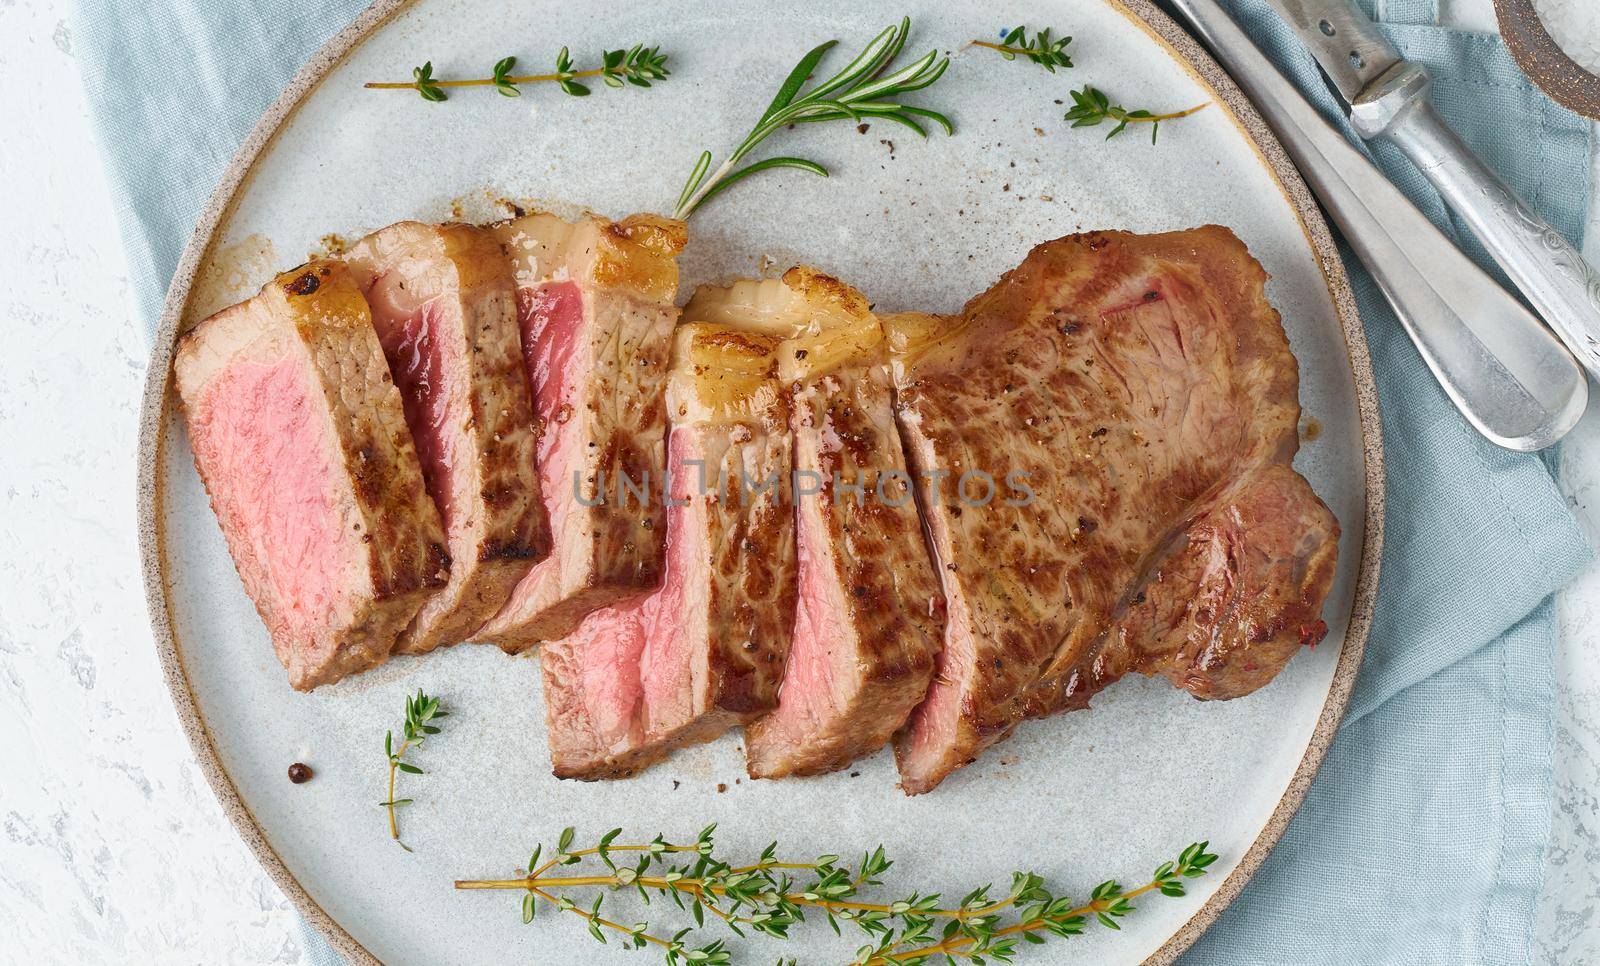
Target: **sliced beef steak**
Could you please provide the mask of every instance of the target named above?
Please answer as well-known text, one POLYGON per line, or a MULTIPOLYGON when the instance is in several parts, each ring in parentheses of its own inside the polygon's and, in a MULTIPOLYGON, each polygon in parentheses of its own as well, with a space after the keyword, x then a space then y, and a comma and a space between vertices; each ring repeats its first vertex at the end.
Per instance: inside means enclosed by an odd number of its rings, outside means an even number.
POLYGON ((405 221, 362 240, 345 258, 366 299, 421 460, 425 480, 445 526, 452 565, 449 584, 425 604, 396 643, 396 652, 419 653, 464 640, 498 612, 534 562, 548 554, 549 534, 535 466, 535 433, 517 320, 515 284, 499 242, 486 230, 458 224, 437 226, 405 221))
POLYGON ((524 355, 539 430, 538 468, 552 535, 552 552, 519 583, 505 607, 476 635, 513 653, 570 634, 589 612, 656 588, 662 577, 664 532, 661 500, 636 498, 634 487, 659 490, 664 472, 666 424, 662 399, 676 309, 673 303, 678 279, 675 257, 686 242, 684 224, 641 214, 616 223, 592 216, 574 224, 540 212, 503 223, 493 228, 511 261, 516 282, 524 355))
POLYGON ((1210 227, 1167 234, 1089 233, 1046 243, 956 317, 886 317, 895 356, 898 419, 947 597, 948 625, 936 681, 896 744, 904 789, 924 793, 1028 717, 1084 705, 1094 691, 1128 670, 1162 673, 1200 697, 1236 697, 1268 682, 1296 650, 1321 638, 1320 609, 1330 586, 1338 536, 1337 522, 1289 465, 1298 445, 1297 368, 1277 315, 1264 298, 1265 274, 1231 231, 1210 227), (981 473, 1005 482, 991 499, 981 473))
POLYGON ((775 377, 778 339, 725 326, 693 323, 677 327, 667 398, 672 419, 665 578, 659 592, 590 614, 572 636, 546 644, 541 653, 547 720, 555 773, 561 777, 593 779, 629 775, 684 745, 708 740, 773 708, 787 651, 795 597, 793 534, 784 495, 791 464, 786 402, 775 377))
POLYGON ((266 626, 293 687, 304 691, 381 662, 426 599, 446 584, 450 563, 437 511, 426 493, 418 456, 366 304, 342 262, 316 261, 274 279, 255 298, 207 318, 182 338, 175 361, 176 383, 184 405, 196 463, 243 583, 266 626))
POLYGON ((769 325, 790 319, 798 331, 779 348, 780 378, 791 397, 796 476, 795 506, 799 599, 791 650, 777 709, 747 728, 748 767, 753 778, 817 774, 834 770, 884 746, 927 692, 942 634, 942 593, 928 556, 894 420, 887 350, 881 327, 860 292, 807 268, 794 268, 778 280, 746 284, 745 313, 766 319, 769 325))
POLYGON ((1327 630, 1319 614, 1335 568, 1337 545, 1327 511, 1304 480, 1287 465, 1279 463, 1224 487, 1200 504, 1113 625, 1065 673, 1058 669, 1033 688, 1028 711, 1035 716, 1085 708, 1092 696, 1128 672, 1160 674, 1202 700, 1224 700, 1248 694, 1269 682, 1300 647, 1317 642, 1327 630))

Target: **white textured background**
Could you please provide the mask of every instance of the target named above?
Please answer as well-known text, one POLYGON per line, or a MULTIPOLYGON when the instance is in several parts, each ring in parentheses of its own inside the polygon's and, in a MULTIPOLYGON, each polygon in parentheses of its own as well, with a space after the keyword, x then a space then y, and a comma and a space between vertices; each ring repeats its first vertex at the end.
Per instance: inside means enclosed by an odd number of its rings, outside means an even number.
MULTIPOLYGON (((130 318, 128 282, 79 86, 63 2, 0 0, 0 329, 7 337, 0 347, 0 962, 98 962, 297 963, 303 961, 291 909, 237 840, 206 786, 176 725, 149 639, 133 527, 133 452, 146 349, 142 326, 130 318)), ((1562 594, 1557 788, 1552 846, 1540 915, 1538 961, 1553 964, 1600 963, 1600 567, 1562 594)), ((1593 538, 1600 540, 1600 405, 1568 442, 1563 484, 1593 538)), ((1536 0, 1548 23, 1572 56, 1600 70, 1600 1, 1536 0)), ((1493 29, 1487 0, 1445 0, 1448 21, 1477 29, 1493 29)), ((1592 211, 1589 256, 1600 261, 1600 215, 1592 211)))

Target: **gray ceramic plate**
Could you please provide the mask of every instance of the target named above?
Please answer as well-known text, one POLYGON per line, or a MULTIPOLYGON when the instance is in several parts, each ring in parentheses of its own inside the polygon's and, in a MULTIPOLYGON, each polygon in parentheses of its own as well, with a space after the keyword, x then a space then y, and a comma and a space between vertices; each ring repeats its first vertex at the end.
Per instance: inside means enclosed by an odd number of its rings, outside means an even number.
MULTIPOLYGON (((1192 43, 1143 0, 995 6, 911 0, 894 7, 837 0, 796 4, 579 4, 526 0, 383 0, 319 54, 264 119, 239 155, 197 229, 174 282, 151 376, 143 426, 140 503, 151 617, 175 702, 214 789, 248 843, 300 910, 351 958, 395 963, 628 961, 558 915, 522 927, 514 893, 455 893, 452 878, 510 874, 533 846, 570 823, 593 835, 616 823, 633 835, 686 837, 713 820, 728 851, 753 854, 774 837, 799 855, 887 846, 907 887, 957 894, 1026 866, 1077 895, 1109 876, 1135 881, 1191 841, 1206 838, 1224 858, 1184 899, 1146 899, 1121 933, 1100 929, 1032 955, 1039 962, 1169 961, 1209 924, 1260 864, 1300 800, 1343 710, 1369 623, 1381 524, 1381 444, 1365 346, 1327 229, 1291 166, 1236 90, 1192 43), (1084 228, 1173 229, 1215 221, 1234 227, 1265 266, 1301 366, 1308 439, 1297 463, 1344 525, 1339 574, 1326 614, 1331 634, 1258 695, 1231 703, 1202 705, 1158 682, 1125 681, 1084 713, 1033 724, 927 797, 902 797, 886 753, 824 780, 748 782, 734 735, 627 782, 559 783, 548 772, 536 662, 474 645, 404 660, 311 695, 292 693, 237 579, 195 473, 167 382, 171 345, 181 328, 329 244, 404 218, 493 218, 500 199, 620 214, 668 206, 701 147, 724 148, 740 136, 793 61, 821 38, 857 45, 905 12, 914 18, 913 50, 952 50, 951 74, 923 99, 955 117, 959 133, 922 142, 886 125, 813 127, 781 139, 832 168, 830 180, 781 171, 749 181, 695 217, 684 285, 811 262, 860 286, 884 309, 954 310, 1042 240, 1084 228), (605 90, 578 101, 541 87, 514 101, 478 90, 432 106, 410 94, 362 90, 362 81, 407 78, 413 65, 430 58, 441 76, 481 70, 506 52, 541 65, 563 43, 586 57, 603 43, 659 42, 671 55, 674 76, 650 92, 605 90), (420 759, 430 774, 407 780, 406 836, 415 853, 394 846, 384 828, 382 738, 418 686, 442 695, 457 713, 420 759), (1058 101, 1087 80, 1139 105, 1209 108, 1163 129, 1160 142, 1067 130, 1058 101), (1073 34, 1076 69, 1057 75, 963 45, 1023 20, 1073 34), (299 759, 317 770, 313 783, 291 786, 284 768, 299 759)), ((846 960, 857 944, 815 925, 787 949, 811 963, 846 960)), ((749 959, 771 961, 787 947, 748 942, 749 959)))

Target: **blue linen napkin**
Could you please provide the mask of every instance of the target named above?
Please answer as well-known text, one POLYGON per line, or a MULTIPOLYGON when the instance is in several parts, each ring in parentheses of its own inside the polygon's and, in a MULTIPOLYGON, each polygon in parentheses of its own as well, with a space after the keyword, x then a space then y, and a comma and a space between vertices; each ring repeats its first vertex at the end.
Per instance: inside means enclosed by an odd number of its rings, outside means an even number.
MULTIPOLYGON (((1342 728, 1296 819, 1246 890, 1184 959, 1189 964, 1377 963, 1476 964, 1528 962, 1550 824, 1555 690, 1552 592, 1567 583, 1593 554, 1550 476, 1555 462, 1507 453, 1481 440, 1453 411, 1365 270, 1345 251, 1379 381, 1388 474, 1386 536, 1379 601, 1364 665, 1342 728)), ((1405 56, 1432 69, 1438 110, 1472 148, 1562 235, 1579 242, 1588 204, 1589 123, 1551 103, 1520 73, 1498 37, 1440 28, 1433 0, 1387 0, 1384 30, 1405 56)), ((1285 75, 1349 133, 1311 57, 1263 0, 1222 0, 1285 75)), ((1380 143, 1368 155, 1452 238, 1485 267, 1493 263, 1418 172, 1392 147, 1380 143)))
MULTIPOLYGON (((1571 579, 1592 554, 1550 475, 1554 460, 1508 454, 1482 441, 1454 412, 1368 277, 1346 253, 1376 367, 1383 409, 1388 471, 1388 529, 1378 610, 1362 673, 1344 725, 1299 815, 1251 885, 1186 957, 1191 963, 1494 963, 1527 961, 1550 817, 1554 698, 1552 593, 1571 579)), ((86 88, 99 131, 141 315, 152 332, 169 281, 196 217, 238 144, 300 64, 366 6, 365 0, 168 0, 160 18, 117 0, 78 0, 76 33, 86 88)), ((1438 28, 1432 0, 1387 0, 1388 31, 1407 56, 1434 69, 1439 109, 1485 160, 1562 233, 1577 242, 1588 203, 1589 124, 1550 103, 1518 72, 1498 38, 1438 28)), ((1260 0, 1231 0, 1242 25, 1332 119, 1338 115, 1309 57, 1260 0)), ((1415 171, 1397 154, 1379 145, 1374 158, 1436 223, 1486 266, 1490 262, 1415 171)), ((305 956, 314 965, 340 961, 314 932, 305 929, 305 956)))

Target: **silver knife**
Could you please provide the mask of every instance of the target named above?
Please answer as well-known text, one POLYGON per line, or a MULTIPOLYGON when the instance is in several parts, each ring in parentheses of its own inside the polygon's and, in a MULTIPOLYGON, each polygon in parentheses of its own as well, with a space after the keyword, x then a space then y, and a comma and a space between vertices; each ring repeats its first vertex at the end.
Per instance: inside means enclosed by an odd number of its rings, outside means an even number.
MULTIPOLYGON (((1534 451, 1558 441, 1578 420, 1587 404, 1588 384, 1572 354, 1519 302, 1455 247, 1425 216, 1288 82, 1215 0, 1168 0, 1250 97, 1387 298, 1430 369, 1469 422, 1490 440, 1511 450, 1534 451)), ((1331 68, 1344 83, 1361 90, 1400 61, 1392 53, 1386 65, 1374 46, 1350 48, 1331 68)), ((1350 40, 1347 31, 1377 33, 1359 12, 1340 6, 1340 12, 1311 21, 1313 31, 1327 39, 1350 40), (1322 32, 1325 18, 1333 35, 1322 32)))
POLYGON ((1353 0, 1268 0, 1295 31, 1345 101, 1353 129, 1364 139, 1385 138, 1399 147, 1465 221, 1510 278, 1588 370, 1600 380, 1600 277, 1565 239, 1519 201, 1456 136, 1432 107, 1429 72, 1422 65, 1406 61, 1353 0))

